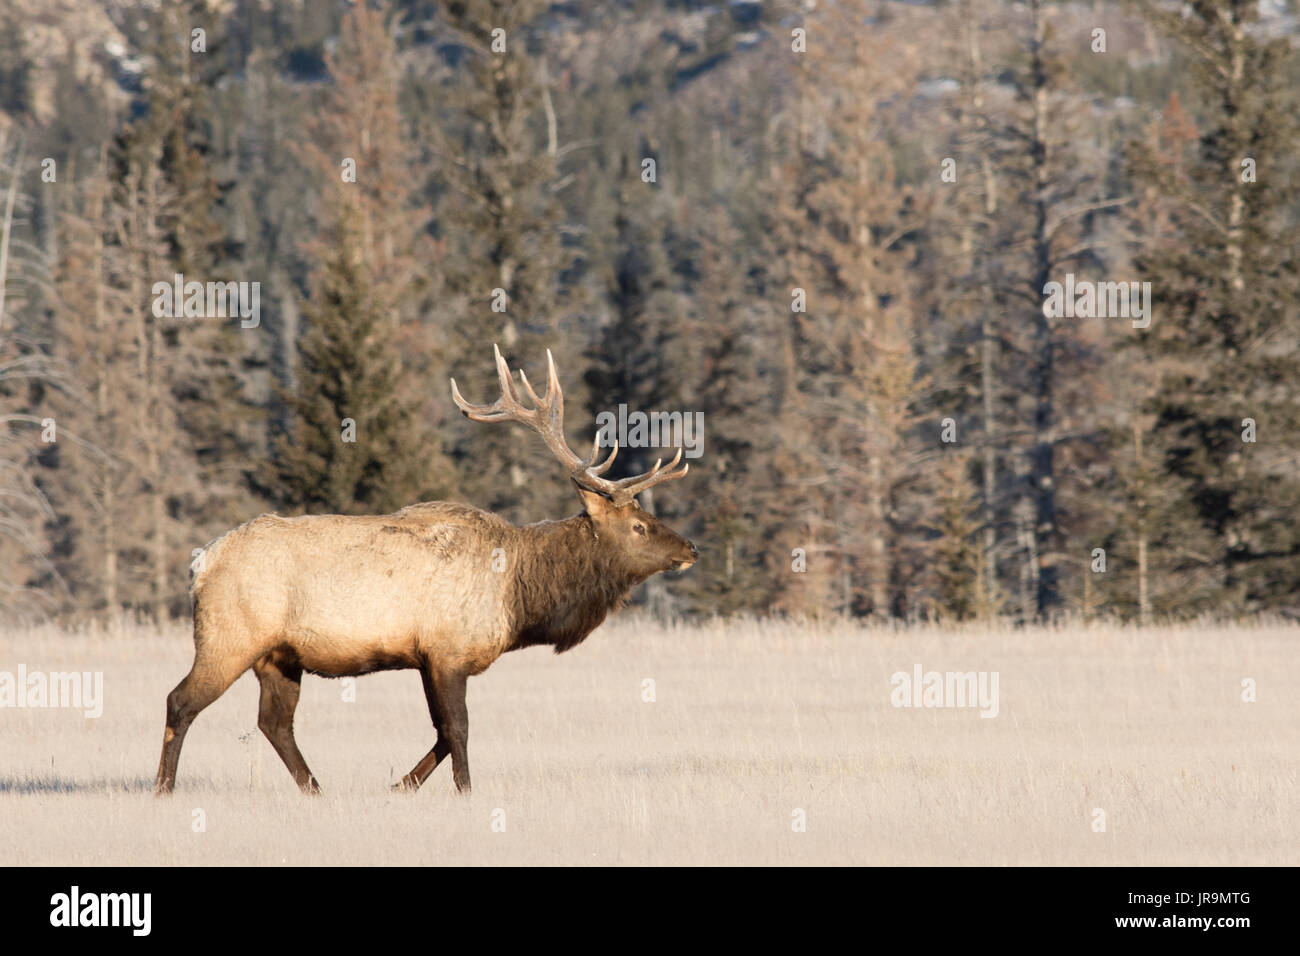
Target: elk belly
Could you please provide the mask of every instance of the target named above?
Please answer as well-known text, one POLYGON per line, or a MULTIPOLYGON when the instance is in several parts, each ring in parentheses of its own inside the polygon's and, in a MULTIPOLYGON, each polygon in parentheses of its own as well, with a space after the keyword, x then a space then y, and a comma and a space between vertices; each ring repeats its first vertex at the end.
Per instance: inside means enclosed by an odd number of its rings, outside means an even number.
POLYGON ((411 652, 392 652, 377 647, 309 648, 299 655, 301 664, 309 673, 331 677, 357 676, 384 670, 411 669, 420 667, 420 660, 411 652))
POLYGON ((277 652, 293 659, 309 672, 332 677, 353 676, 384 670, 415 668, 420 666, 422 660, 417 652, 417 638, 409 626, 404 633, 374 630, 346 633, 338 631, 299 631, 289 636, 286 646, 277 652))

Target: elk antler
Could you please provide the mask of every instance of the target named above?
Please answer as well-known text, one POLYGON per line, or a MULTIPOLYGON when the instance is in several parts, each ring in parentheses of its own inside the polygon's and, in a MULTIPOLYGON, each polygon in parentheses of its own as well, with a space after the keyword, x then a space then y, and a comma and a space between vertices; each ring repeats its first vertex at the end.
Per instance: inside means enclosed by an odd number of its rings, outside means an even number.
POLYGON ((686 476, 689 467, 686 463, 677 469, 682 453, 680 446, 667 468, 662 468, 662 458, 648 471, 642 474, 614 481, 600 477, 609 469, 619 450, 617 439, 607 458, 599 464, 599 431, 593 441, 591 455, 584 460, 571 450, 563 433, 563 396, 551 354, 547 349, 548 378, 545 396, 538 397, 521 369, 520 378, 535 408, 524 407, 515 388, 511 373, 495 343, 494 354, 502 394, 492 405, 478 405, 467 402, 461 395, 453 378, 451 384, 453 400, 466 416, 476 422, 517 421, 538 432, 551 450, 578 483, 589 490, 607 495, 616 506, 630 503, 636 495, 658 484, 686 476))

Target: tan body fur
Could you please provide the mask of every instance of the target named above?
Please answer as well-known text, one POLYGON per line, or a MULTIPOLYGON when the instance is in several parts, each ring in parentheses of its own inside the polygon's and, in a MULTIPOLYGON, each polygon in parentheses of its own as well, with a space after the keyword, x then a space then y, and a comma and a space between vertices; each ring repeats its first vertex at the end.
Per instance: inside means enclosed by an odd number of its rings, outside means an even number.
POLYGON ((278 652, 295 654, 305 671, 333 677, 357 675, 385 669, 416 668, 434 651, 451 667, 478 674, 509 647, 510 616, 505 597, 511 585, 509 575, 492 571, 492 549, 516 553, 522 530, 479 510, 462 505, 433 503, 409 507, 392 515, 370 517, 306 516, 289 519, 266 514, 217 539, 202 556, 207 568, 195 576, 194 587, 196 641, 209 640, 231 653, 241 644, 249 667, 257 657, 278 652))

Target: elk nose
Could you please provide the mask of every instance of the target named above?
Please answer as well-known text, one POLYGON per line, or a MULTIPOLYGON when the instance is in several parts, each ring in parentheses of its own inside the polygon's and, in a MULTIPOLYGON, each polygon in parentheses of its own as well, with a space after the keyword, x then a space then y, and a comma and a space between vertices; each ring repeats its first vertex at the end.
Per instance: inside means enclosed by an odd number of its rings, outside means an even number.
POLYGON ((693 543, 688 542, 690 552, 692 559, 698 559, 698 550, 693 543))

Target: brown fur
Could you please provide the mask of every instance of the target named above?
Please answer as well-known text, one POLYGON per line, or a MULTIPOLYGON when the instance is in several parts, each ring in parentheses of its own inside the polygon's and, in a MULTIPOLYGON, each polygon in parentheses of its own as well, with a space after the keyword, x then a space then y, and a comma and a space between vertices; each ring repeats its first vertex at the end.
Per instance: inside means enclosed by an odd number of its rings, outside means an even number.
POLYGON ((469 790, 465 679, 483 671, 504 652, 528 646, 553 645, 557 653, 576 646, 625 600, 632 588, 657 572, 691 566, 696 548, 631 502, 619 505, 579 486, 587 510, 572 518, 519 527, 473 507, 445 502, 421 503, 387 516, 261 516, 208 544, 193 575, 195 661, 191 671, 168 696, 166 729, 156 788, 160 794, 172 791, 183 738, 194 718, 251 667, 261 683, 259 725, 304 792, 319 789, 294 741, 292 725, 302 672, 338 678, 391 669, 419 669, 437 736, 435 746, 402 781, 403 788, 416 789, 444 757, 451 755, 457 789, 469 790), (505 561, 504 571, 493 571, 494 548, 505 561))

